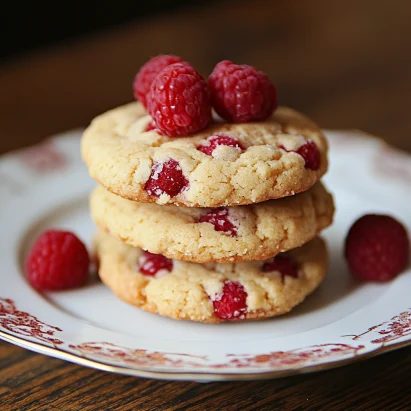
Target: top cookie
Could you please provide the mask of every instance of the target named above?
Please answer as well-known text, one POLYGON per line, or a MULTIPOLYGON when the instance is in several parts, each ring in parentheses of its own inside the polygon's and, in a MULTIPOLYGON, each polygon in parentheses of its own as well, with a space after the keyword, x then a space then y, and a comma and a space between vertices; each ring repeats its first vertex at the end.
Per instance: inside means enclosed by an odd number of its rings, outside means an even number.
POLYGON ((278 108, 271 118, 263 122, 234 124, 218 121, 190 137, 172 138, 159 135, 155 130, 148 130, 151 120, 141 103, 135 102, 120 107, 98 116, 85 131, 82 140, 82 153, 91 176, 110 191, 125 198, 141 202, 154 202, 160 204, 172 204, 190 207, 217 207, 256 203, 272 199, 284 197, 307 190, 316 183, 327 170, 327 142, 321 130, 305 116, 289 108, 278 108))

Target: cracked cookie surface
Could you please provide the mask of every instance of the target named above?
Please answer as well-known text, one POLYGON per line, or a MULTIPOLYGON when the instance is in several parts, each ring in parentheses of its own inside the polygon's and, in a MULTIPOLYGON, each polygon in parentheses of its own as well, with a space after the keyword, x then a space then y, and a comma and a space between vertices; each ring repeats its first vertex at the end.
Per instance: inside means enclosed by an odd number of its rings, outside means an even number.
POLYGON ((318 126, 301 114, 291 109, 282 107, 278 108, 272 117, 264 122, 235 124, 216 121, 204 130, 189 137, 173 138, 162 136, 150 128, 151 119, 140 102, 133 102, 102 114, 94 119, 84 133, 82 140, 82 154, 91 176, 111 192, 134 201, 181 205, 189 207, 217 207, 256 203, 305 191, 315 184, 327 170, 327 141, 318 126), (319 169, 310 169, 303 156, 297 153, 307 143, 316 145, 319 169), (177 172, 181 175, 182 184, 173 184, 171 191, 164 188, 164 180, 173 181, 177 172), (160 175, 171 163, 174 167, 171 177, 160 175))
POLYGON ((127 200, 111 193, 99 186, 91 193, 90 206, 92 218, 100 228, 115 237, 133 246, 172 258, 200 263, 213 262, 235 262, 253 260, 262 260, 302 245, 313 238, 323 229, 332 224, 334 209, 332 197, 320 182, 309 190, 294 196, 251 205, 213 209, 205 208, 190 208, 143 203, 127 200))
POLYGON ((146 263, 145 251, 129 246, 100 231, 94 238, 95 250, 99 263, 99 275, 103 282, 121 299, 146 311, 173 318, 213 323, 234 320, 246 320, 267 318, 287 313, 320 285, 326 274, 328 262, 328 255, 324 241, 318 237, 301 247, 280 255, 282 258, 292 261, 296 268, 296 277, 292 276, 283 271, 280 264, 276 270, 271 262, 258 261, 232 264, 198 264, 169 259, 170 265, 168 269, 161 269, 154 275, 144 275, 140 271, 146 263), (242 293, 234 295, 234 299, 228 298, 240 288, 242 293))

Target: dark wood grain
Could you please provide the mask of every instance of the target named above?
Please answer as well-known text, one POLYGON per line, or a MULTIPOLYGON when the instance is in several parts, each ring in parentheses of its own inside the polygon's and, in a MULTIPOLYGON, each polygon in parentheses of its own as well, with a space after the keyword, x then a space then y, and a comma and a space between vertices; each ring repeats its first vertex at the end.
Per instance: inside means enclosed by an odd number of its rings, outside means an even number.
POLYGON ((169 382, 123 376, 97 371, 32 353, 5 343, 0 343, 0 394, 2 409, 19 410, 125 410, 174 410, 228 410, 312 410, 408 410, 411 403, 409 372, 411 368, 411 348, 402 349, 376 358, 337 369, 314 374, 297 376, 273 380, 246 382, 230 382, 202 384, 191 382, 169 382))
MULTIPOLYGON (((130 85, 137 68, 151 55, 166 51, 181 55, 207 74, 218 60, 228 58, 240 63, 252 64, 266 71, 278 85, 281 102, 306 112, 327 128, 358 128, 381 136, 392 144, 411 151, 411 23, 411 3, 407 0, 347 0, 343 2, 324 0, 279 1, 255 0, 251 1, 224 1, 192 10, 149 20, 29 55, 0 67, 0 153, 31 144, 53 133, 87 124, 94 115, 131 99, 130 85)), ((269 381, 203 384, 179 382, 165 382, 120 376, 89 369, 29 352, 5 343, 0 343, 0 402, 2 410, 252 410, 327 410, 376 409, 411 410, 411 347, 336 370, 269 381)))

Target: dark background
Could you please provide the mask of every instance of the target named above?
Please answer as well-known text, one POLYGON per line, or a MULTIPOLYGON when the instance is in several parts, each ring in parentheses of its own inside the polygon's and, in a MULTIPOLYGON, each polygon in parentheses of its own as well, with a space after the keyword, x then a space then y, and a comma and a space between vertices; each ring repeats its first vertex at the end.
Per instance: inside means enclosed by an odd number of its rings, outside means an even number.
POLYGON ((151 0, 143 1, 139 0, 129 1, 122 0, 108 1, 72 0, 36 1, 28 0, 19 2, 7 0, 1 3, 2 11, 0 11, 1 18, 0 33, 0 60, 5 61, 43 46, 56 45, 67 40, 74 40, 90 33, 94 33, 132 21, 138 22, 145 18, 160 14, 166 14, 172 11, 177 11, 183 8, 193 8, 206 4, 212 3, 212 0, 151 0))

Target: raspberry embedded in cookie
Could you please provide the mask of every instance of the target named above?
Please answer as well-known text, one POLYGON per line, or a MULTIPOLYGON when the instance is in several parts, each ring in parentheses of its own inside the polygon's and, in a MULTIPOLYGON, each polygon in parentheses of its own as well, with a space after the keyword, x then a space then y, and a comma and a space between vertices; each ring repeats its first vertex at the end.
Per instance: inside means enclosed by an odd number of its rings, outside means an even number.
POLYGON ((222 134, 217 134, 217 135, 209 137, 206 144, 200 145, 197 149, 202 152, 210 156, 211 156, 215 148, 222 145, 236 148, 240 150, 244 150, 243 145, 236 139, 232 137, 222 134))
POLYGON ((158 254, 154 254, 144 250, 142 257, 140 258, 139 271, 143 274, 149 276, 155 276, 160 270, 164 270, 171 273, 173 266, 173 262, 169 259, 162 255, 158 254))
POLYGON ((167 194, 172 197, 176 196, 188 187, 189 182, 185 177, 179 164, 176 160, 171 159, 163 163, 154 163, 151 172, 151 174, 144 187, 148 194, 158 197, 163 194, 167 194))
POLYGON ((315 171, 319 169, 320 165, 320 154, 318 149, 314 142, 312 140, 308 140, 307 143, 300 147, 296 152, 302 156, 304 158, 305 162, 305 168, 307 168, 315 171))
POLYGON ((247 297, 247 293, 244 289, 243 285, 237 282, 229 281, 225 281, 222 292, 216 295, 215 299, 213 300, 214 312, 217 317, 228 320, 231 319, 244 319, 247 311, 247 306, 246 301, 247 297))
POLYGON ((286 275, 294 278, 298 278, 298 265, 296 261, 291 258, 287 256, 282 255, 278 255, 271 260, 267 261, 263 264, 261 270, 264 272, 271 272, 276 271, 280 272, 283 282, 286 275))
POLYGON ((201 217, 198 221, 200 223, 204 223, 204 222, 212 224, 214 227, 215 231, 220 231, 224 233, 233 237, 236 237, 238 228, 230 219, 230 213, 228 208, 223 207, 221 208, 213 209, 206 214, 201 217))
POLYGON ((288 150, 282 145, 279 147, 288 152, 294 152, 300 155, 304 158, 305 162, 305 168, 310 169, 315 171, 320 168, 320 153, 315 143, 311 140, 307 140, 307 142, 296 150, 288 150))

